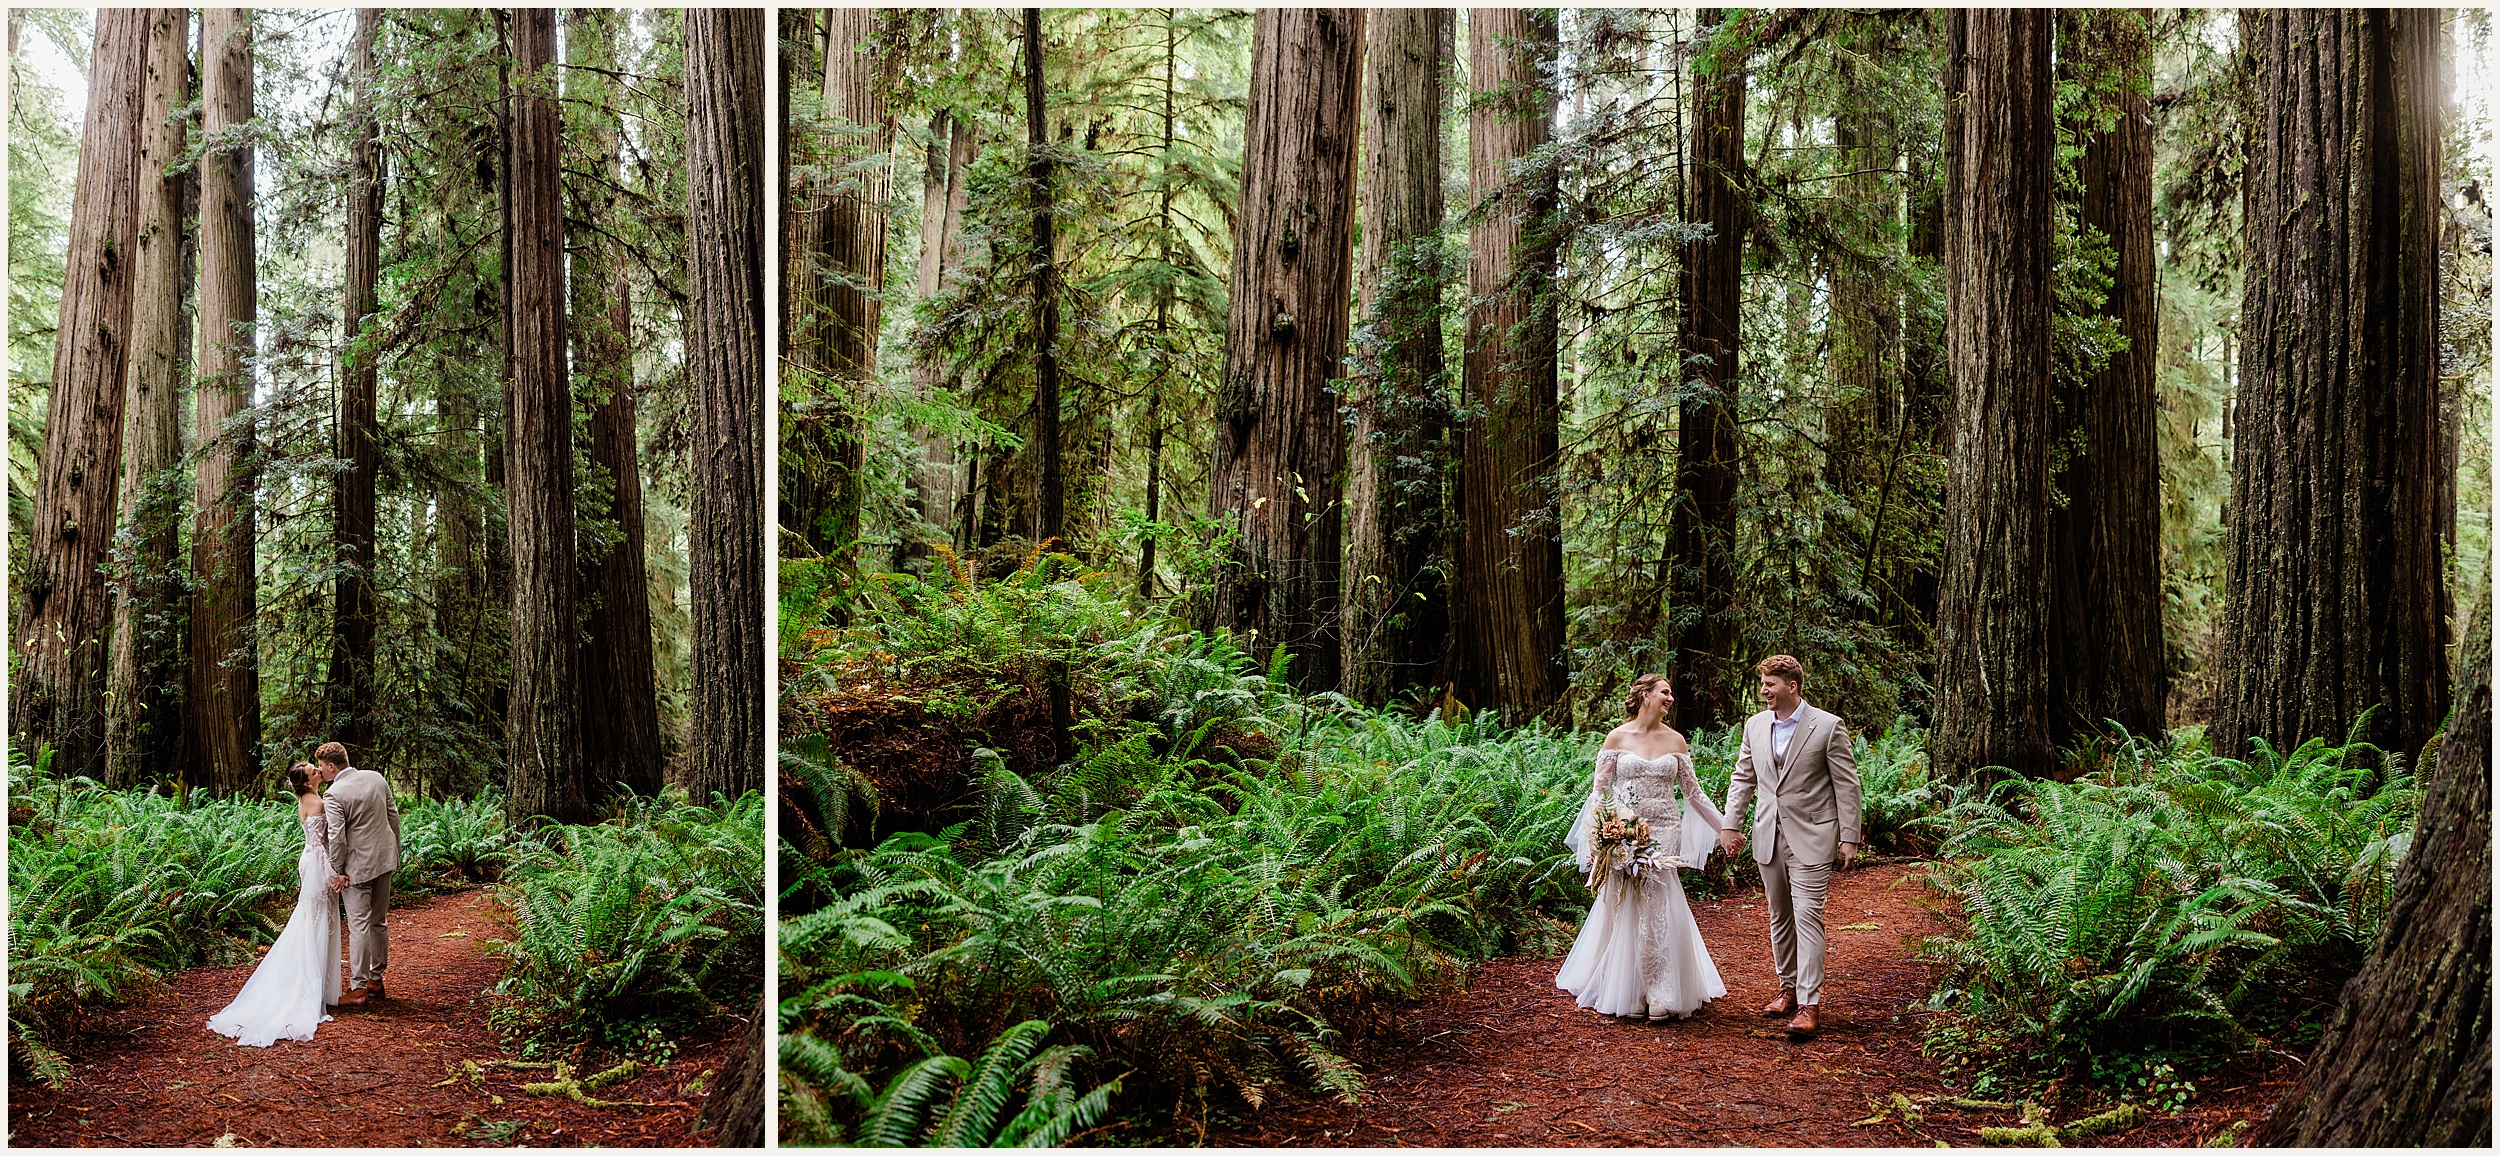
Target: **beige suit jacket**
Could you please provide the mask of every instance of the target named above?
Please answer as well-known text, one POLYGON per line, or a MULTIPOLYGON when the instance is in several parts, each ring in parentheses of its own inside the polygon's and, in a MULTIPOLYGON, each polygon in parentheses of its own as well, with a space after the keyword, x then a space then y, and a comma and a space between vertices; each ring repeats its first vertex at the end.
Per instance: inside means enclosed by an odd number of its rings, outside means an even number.
POLYGON ((347 876, 352 884, 362 884, 395 871, 400 863, 400 815, 388 780, 378 772, 350 767, 341 772, 325 793, 323 805, 333 872, 347 876))
POLYGON ((1773 759, 1772 713, 1766 709, 1748 720, 1723 814, 1727 830, 1741 829, 1748 804, 1754 801, 1759 784, 1763 802, 1753 818, 1751 839, 1757 863, 1770 863, 1775 837, 1786 840, 1800 862, 1835 863, 1838 845, 1861 843, 1861 795, 1849 736, 1840 718, 1801 701, 1796 730, 1792 733, 1784 759, 1773 759))

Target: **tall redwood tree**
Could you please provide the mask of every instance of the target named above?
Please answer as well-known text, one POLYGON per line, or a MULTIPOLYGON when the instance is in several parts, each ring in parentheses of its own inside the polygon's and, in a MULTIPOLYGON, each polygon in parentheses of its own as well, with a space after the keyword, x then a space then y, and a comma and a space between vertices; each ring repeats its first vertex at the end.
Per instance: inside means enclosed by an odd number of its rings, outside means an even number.
MULTIPOLYGON (((208 153, 200 162, 198 383, 195 396, 195 435, 202 449, 195 485, 192 566, 195 579, 189 635, 190 671, 187 700, 194 780, 221 792, 241 791, 259 773, 260 718, 255 635, 256 581, 255 423, 252 418, 249 361, 255 344, 257 273, 253 148, 243 144, 208 153)), ((252 17, 250 10, 213 8, 201 10, 202 128, 211 140, 254 119, 252 17)))

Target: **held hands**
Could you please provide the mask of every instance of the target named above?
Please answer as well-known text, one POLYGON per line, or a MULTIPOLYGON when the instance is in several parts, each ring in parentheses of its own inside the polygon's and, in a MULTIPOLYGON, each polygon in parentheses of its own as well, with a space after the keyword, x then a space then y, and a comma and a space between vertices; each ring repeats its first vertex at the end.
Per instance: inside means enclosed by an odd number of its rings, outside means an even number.
POLYGON ((1732 857, 1736 855, 1742 848, 1744 841, 1743 835, 1737 829, 1729 828, 1721 830, 1719 842, 1724 853, 1732 857))
POLYGON ((329 889, 333 894, 342 893, 349 885, 349 878, 343 874, 330 876, 329 889))

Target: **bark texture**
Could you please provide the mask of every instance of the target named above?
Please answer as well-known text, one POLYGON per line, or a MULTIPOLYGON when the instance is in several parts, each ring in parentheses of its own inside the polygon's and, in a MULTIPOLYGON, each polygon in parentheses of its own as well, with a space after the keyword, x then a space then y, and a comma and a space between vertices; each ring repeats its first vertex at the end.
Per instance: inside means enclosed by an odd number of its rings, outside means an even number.
POLYGON ((588 395, 588 457, 608 474, 612 499, 603 514, 616 525, 616 542, 584 566, 582 589, 589 595, 581 659, 583 738, 586 786, 595 800, 617 785, 647 797, 660 791, 664 753, 657 708, 631 334, 631 299, 622 244, 611 239, 619 210, 609 181, 620 181, 621 126, 605 71, 616 68, 616 40, 623 15, 614 9, 567 9, 567 20, 568 104, 582 129, 576 136, 582 163, 605 180, 579 181, 571 196, 577 218, 600 226, 579 241, 570 269, 570 322, 588 395))
POLYGON ((1518 722, 1559 705, 1566 689, 1564 597, 1560 535, 1550 477, 1558 450, 1557 312, 1551 293, 1556 251, 1549 221, 1557 193, 1550 171, 1512 179, 1510 166, 1550 141, 1557 99, 1542 75, 1558 45, 1555 19, 1549 10, 1469 9, 1469 78, 1477 103, 1470 117, 1470 181, 1481 220, 1470 229, 1470 313, 1464 351, 1464 393, 1471 412, 1462 430, 1459 472, 1459 511, 1464 528, 1457 554, 1457 627, 1461 684, 1472 702, 1518 722))
POLYGON ((1216 621, 1247 638, 1254 660, 1264 665, 1280 645, 1291 655, 1288 678, 1308 690, 1335 689, 1339 683, 1338 607, 1343 432, 1330 382, 1338 377, 1348 335, 1356 152, 1365 18, 1362 10, 1261 9, 1255 18, 1242 190, 1235 222, 1230 304, 1210 487, 1212 515, 1237 531, 1213 592, 1216 621))
POLYGON ((340 570, 335 582, 331 723, 353 759, 362 764, 373 755, 375 697, 374 654, 377 607, 374 584, 379 453, 377 421, 378 335, 367 330, 378 309, 377 289, 385 189, 374 68, 382 9, 359 8, 352 54, 358 94, 347 201, 344 307, 348 344, 342 359, 336 454, 348 467, 334 477, 335 547, 340 570))
POLYGON ((24 620, 13 634, 23 663, 10 674, 10 724, 27 745, 51 743, 56 774, 103 777, 107 629, 112 609, 103 572, 119 510, 123 418, 137 228, 137 182, 144 48, 152 9, 105 9, 97 11, 86 107, 68 231, 69 242, 29 558, 24 620))
POLYGON ((2000 766, 2029 777, 2052 770, 2046 631, 2050 589, 2047 570, 2048 472, 2054 413, 2049 357, 2051 199, 2055 126, 2051 116, 2050 14, 2036 10, 1978 9, 1947 12, 1949 61, 1946 212, 1947 350, 1954 404, 1945 507, 1945 558, 1937 623, 1939 712, 1932 746, 1940 765, 1956 773, 2000 766))
MULTIPOLYGON (((1740 466, 1737 418, 1741 276, 1748 207, 1743 190, 1746 74, 1732 36, 1714 35, 1694 65, 1695 117, 1690 181, 1691 219, 1712 229, 1710 238, 1687 247, 1679 276, 1679 347, 1684 359, 1678 409, 1678 484, 1671 517, 1673 571, 1668 631, 1677 669, 1675 724, 1689 732, 1731 719, 1742 679, 1735 665, 1737 492, 1740 466)), ((1703 26, 1719 31, 1724 16, 1718 9, 1701 12, 1703 26)))
POLYGON ((2410 847, 2393 886, 2390 909, 2368 960, 2350 981, 2293 1092, 2260 1129, 2253 1143, 2272 1146, 2344 1149, 2421 1146, 2487 1149, 2492 1142, 2491 999, 2492 921, 2490 610, 2485 604, 2467 650, 2474 667, 2456 713, 2441 741, 2410 847))
POLYGON ((1061 457, 1061 379, 1058 355, 1059 290, 1055 243, 1054 161, 1048 138, 1041 9, 1026 8, 1022 19, 1026 117, 1028 132, 1028 180, 1034 200, 1031 219, 1032 306, 1035 334, 1036 458, 1039 475, 1036 491, 1034 536, 1039 543, 1064 538, 1065 489, 1061 457))
POLYGON ((751 9, 689 9, 686 14, 686 82, 688 97, 688 275, 691 303, 688 373, 694 412, 689 592, 693 610, 695 684, 687 785, 697 799, 762 789, 764 742, 763 385, 763 229, 764 15, 751 9))
POLYGON ((766 1019, 772 1008, 761 997, 741 1050, 726 1063, 721 1077, 699 1109, 692 1129, 697 1135, 710 1130, 709 1143, 723 1149, 763 1147, 766 1063, 764 1053, 766 1019))
POLYGON ((820 111, 836 142, 818 162, 837 174, 812 191, 796 228, 799 259, 797 293, 791 295, 791 364, 808 402, 793 412, 792 467, 784 473, 794 522, 815 549, 855 563, 865 462, 861 423, 863 393, 874 376, 885 262, 887 167, 880 155, 891 147, 892 127, 880 84, 879 10, 864 8, 828 8, 820 111))
POLYGON ((585 782, 581 721, 571 393, 567 369, 563 207, 559 178, 562 144, 556 93, 554 9, 514 9, 509 16, 512 55, 511 132, 507 145, 512 261, 507 277, 506 325, 513 361, 505 452, 507 517, 511 546, 511 683, 507 718, 507 825, 518 830, 543 818, 565 824, 595 819, 585 782))
POLYGON ((1361 313, 1365 322, 1351 384, 1343 612, 1343 691, 1374 706, 1428 683, 1439 673, 1448 639, 1447 593, 1443 577, 1452 414, 1446 400, 1441 309, 1441 121, 1451 45, 1443 41, 1445 9, 1383 8, 1368 11, 1363 122, 1361 313))
POLYGON ((2317 10, 2251 12, 2242 18, 2244 48, 2253 68, 2243 219, 2248 222, 2228 539, 2227 599, 2221 631, 2216 750, 2240 756, 2258 736, 2286 750, 2313 736, 2340 742, 2371 707, 2379 707, 2363 737, 2406 756, 2418 752, 2447 712, 2448 597, 2441 558, 2454 507, 2439 416, 2437 243, 2442 102, 2440 20, 2437 10, 2317 10))
POLYGON ((2078 390, 2058 400, 2061 420, 2079 446, 2056 479, 2060 499, 2049 518, 2050 619, 2047 634, 2050 685, 2057 699, 2050 722, 2052 743, 2063 748, 2114 723, 2138 735, 2160 734, 2166 723, 2167 669, 2161 626, 2160 493, 2155 376, 2159 345, 2153 222, 2153 145, 2149 99, 2152 49, 2146 14, 2120 9, 2060 14, 2060 68, 2118 108, 2114 125, 2088 134, 2080 164, 2079 220, 2106 236, 2117 260, 2103 311, 2129 344, 2078 390))
MULTIPOLYGON (((260 720, 255 631, 256 589, 255 424, 250 407, 251 380, 248 365, 255 342, 257 270, 253 149, 248 145, 209 153, 200 163, 198 384, 195 396, 195 435, 202 448, 195 485, 192 567, 196 584, 191 605, 188 707, 195 780, 221 794, 241 791, 259 772, 260 720)), ((249 9, 201 10, 202 129, 210 139, 254 118, 252 22, 249 9)))
POLYGON ((179 395, 189 370, 183 320, 184 175, 164 170, 180 160, 187 145, 187 122, 174 116, 189 100, 189 11, 150 8, 145 38, 136 191, 137 212, 122 440, 122 472, 115 565, 117 587, 108 679, 106 783, 123 788, 154 782, 174 769, 180 732, 181 659, 185 656, 179 577, 174 574, 183 478, 172 472, 182 458, 179 395))

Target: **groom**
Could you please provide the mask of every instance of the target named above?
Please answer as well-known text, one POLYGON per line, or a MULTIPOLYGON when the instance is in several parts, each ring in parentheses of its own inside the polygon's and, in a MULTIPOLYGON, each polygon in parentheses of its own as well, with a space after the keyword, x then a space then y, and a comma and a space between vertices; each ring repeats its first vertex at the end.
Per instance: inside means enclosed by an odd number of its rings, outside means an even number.
POLYGON ((1732 856, 1743 846, 1742 819, 1760 781, 1765 785, 1753 823, 1754 854, 1764 885, 1776 967, 1783 986, 1779 998, 1761 1010, 1765 1017, 1795 1016, 1785 1027, 1792 1042, 1810 1039, 1819 1031, 1818 1011, 1826 955, 1822 914, 1828 877, 1836 861, 1845 868, 1855 857, 1860 839, 1860 792, 1849 736, 1840 718, 1801 701, 1803 670, 1797 659, 1783 654, 1758 664, 1759 692, 1769 708, 1748 720, 1723 815, 1722 847, 1732 856))
POLYGON ((387 917, 392 879, 400 861, 400 816, 389 782, 376 771, 349 767, 347 749, 339 742, 324 742, 314 754, 330 784, 323 803, 334 874, 329 881, 332 893, 344 893, 349 937, 348 991, 339 999, 340 1006, 360 1005, 386 996, 383 981, 388 951, 387 917))

